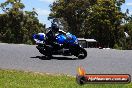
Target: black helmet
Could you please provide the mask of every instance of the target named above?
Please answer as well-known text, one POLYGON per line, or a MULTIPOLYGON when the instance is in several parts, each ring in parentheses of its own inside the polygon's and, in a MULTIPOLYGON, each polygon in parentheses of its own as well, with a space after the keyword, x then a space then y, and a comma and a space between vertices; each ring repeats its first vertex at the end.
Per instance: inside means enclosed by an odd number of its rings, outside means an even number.
POLYGON ((53 23, 51 25, 52 31, 56 31, 55 32, 59 31, 59 26, 58 28, 57 24, 53 23))

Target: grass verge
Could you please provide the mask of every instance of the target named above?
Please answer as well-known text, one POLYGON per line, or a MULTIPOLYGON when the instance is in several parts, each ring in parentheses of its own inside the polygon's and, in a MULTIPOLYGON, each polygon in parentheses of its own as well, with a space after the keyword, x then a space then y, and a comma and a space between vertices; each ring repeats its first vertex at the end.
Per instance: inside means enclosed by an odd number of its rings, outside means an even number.
POLYGON ((128 84, 89 84, 83 85, 81 86, 77 84, 74 77, 71 77, 63 75, 50 75, 37 73, 29 72, 18 71, 10 70, 0 70, 0 88, 132 88, 132 83, 128 84))

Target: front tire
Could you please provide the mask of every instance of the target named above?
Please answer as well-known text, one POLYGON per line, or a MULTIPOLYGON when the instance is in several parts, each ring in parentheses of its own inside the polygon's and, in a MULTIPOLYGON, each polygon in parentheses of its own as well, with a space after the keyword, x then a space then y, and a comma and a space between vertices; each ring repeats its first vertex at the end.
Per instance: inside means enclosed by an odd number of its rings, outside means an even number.
POLYGON ((80 47, 79 49, 79 53, 77 57, 79 58, 77 59, 85 59, 87 56, 87 52, 84 48, 80 47))

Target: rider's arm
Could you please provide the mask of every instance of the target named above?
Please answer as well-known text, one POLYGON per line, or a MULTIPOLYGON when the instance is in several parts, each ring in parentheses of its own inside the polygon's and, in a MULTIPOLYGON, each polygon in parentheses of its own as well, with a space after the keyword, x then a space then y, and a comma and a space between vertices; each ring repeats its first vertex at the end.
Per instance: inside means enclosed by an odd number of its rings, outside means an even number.
POLYGON ((61 34, 67 35, 66 34, 66 32, 62 30, 57 31, 61 34))

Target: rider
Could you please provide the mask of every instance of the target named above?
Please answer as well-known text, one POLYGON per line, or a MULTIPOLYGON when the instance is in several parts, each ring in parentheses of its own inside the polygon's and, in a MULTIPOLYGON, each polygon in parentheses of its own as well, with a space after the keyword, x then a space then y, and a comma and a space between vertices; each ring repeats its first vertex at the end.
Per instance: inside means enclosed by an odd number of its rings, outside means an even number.
POLYGON ((57 24, 53 23, 51 25, 51 29, 46 35, 46 40, 47 42, 46 43, 50 45, 54 45, 52 46, 57 45, 56 40, 56 34, 64 34, 65 35, 67 33, 61 30, 59 30, 59 26, 58 28, 57 24))

